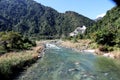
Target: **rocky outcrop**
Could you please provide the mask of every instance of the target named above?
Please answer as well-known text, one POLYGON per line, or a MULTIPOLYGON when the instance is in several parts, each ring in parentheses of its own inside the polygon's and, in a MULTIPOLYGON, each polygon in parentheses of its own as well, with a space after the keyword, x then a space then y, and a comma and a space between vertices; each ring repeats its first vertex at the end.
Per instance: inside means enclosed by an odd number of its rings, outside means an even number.
POLYGON ((75 36, 79 34, 83 34, 85 32, 86 28, 86 26, 81 26, 83 27, 77 27, 74 31, 69 34, 69 36, 75 36))

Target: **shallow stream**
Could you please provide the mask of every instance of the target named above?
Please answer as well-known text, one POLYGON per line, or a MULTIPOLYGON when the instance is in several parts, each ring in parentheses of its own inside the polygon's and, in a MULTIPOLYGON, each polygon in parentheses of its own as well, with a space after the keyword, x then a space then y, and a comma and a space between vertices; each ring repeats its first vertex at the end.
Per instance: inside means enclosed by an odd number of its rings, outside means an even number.
POLYGON ((116 64, 113 60, 105 58, 99 57, 96 56, 90 53, 81 52, 77 52, 77 51, 66 48, 60 47, 58 47, 52 44, 47 44, 47 48, 46 48, 44 57, 38 60, 36 64, 35 64, 26 71, 21 74, 16 80, 120 80, 120 66, 116 64))

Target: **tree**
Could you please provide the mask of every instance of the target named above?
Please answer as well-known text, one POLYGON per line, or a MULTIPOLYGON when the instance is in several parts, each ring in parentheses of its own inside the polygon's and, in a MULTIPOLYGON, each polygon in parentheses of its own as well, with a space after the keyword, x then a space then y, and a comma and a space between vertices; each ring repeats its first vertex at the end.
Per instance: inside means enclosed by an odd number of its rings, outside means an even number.
POLYGON ((9 32, 0 32, 0 44, 4 50, 9 51, 13 50, 12 51, 16 50, 29 49, 33 46, 36 46, 36 43, 33 41, 32 41, 25 37, 23 39, 23 36, 16 32, 11 31, 9 32))
POLYGON ((93 38, 95 39, 93 40, 99 44, 111 46, 114 46, 115 45, 115 41, 114 41, 116 37, 116 30, 115 30, 111 27, 112 28, 108 27, 106 28, 103 29, 103 30, 95 32, 95 34, 93 38))

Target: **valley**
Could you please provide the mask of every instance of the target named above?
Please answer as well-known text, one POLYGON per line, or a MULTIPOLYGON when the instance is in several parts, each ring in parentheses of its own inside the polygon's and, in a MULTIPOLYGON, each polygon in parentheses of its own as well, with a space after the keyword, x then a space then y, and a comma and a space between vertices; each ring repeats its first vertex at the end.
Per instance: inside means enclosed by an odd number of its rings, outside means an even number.
POLYGON ((120 6, 116 6, 111 9, 107 11, 105 16, 98 19, 93 20, 74 11, 65 11, 63 14, 52 8, 44 5, 33 0, 0 0, 0 79, 5 80, 119 80, 120 78, 120 40, 120 6))

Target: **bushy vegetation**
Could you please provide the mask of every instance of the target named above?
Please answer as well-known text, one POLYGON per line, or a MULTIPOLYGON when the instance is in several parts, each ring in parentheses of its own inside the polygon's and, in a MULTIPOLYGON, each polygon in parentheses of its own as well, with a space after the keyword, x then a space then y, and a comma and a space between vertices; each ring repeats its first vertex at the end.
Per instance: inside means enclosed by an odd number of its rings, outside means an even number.
POLYGON ((68 11, 64 13, 59 13, 55 10, 49 7, 46 7, 32 0, 0 0, 0 31, 11 31, 11 30, 19 32, 24 35, 26 36, 40 38, 52 38, 61 37, 63 35, 67 36, 69 32, 70 33, 71 32, 77 27, 85 25, 86 26, 91 26, 94 22, 94 21, 77 13, 70 11, 68 11), (53 37, 48 37, 51 36, 53 37))
MULTIPOLYGON (((111 46, 117 45, 116 41, 115 41, 117 37, 118 39, 118 37, 116 33, 117 31, 111 27, 112 28, 108 27, 110 28, 106 28, 100 31, 98 31, 94 33, 92 34, 94 34, 93 37, 93 38, 95 41, 96 42, 99 44, 111 46)), ((118 45, 119 45, 119 44, 118 43, 118 45)))
POLYGON ((12 51, 16 51, 20 50, 29 49, 33 46, 37 45, 36 44, 35 42, 30 40, 27 38, 22 37, 22 35, 20 35, 20 34, 16 32, 11 31, 9 32, 0 32, 0 46, 1 44, 0 48, 0 52, 1 54, 7 52, 12 51))
POLYGON ((35 41, 33 41, 26 37, 24 37, 18 33, 16 32, 11 31, 7 32, 0 32, 0 46, 1 44, 0 49, 0 79, 5 80, 14 80, 12 79, 18 75, 20 71, 24 70, 25 67, 29 66, 33 63, 36 62, 36 61, 38 58, 39 53, 35 51, 35 49, 30 48, 37 45, 36 44, 35 41), (6 54, 3 54, 4 53, 6 54))

